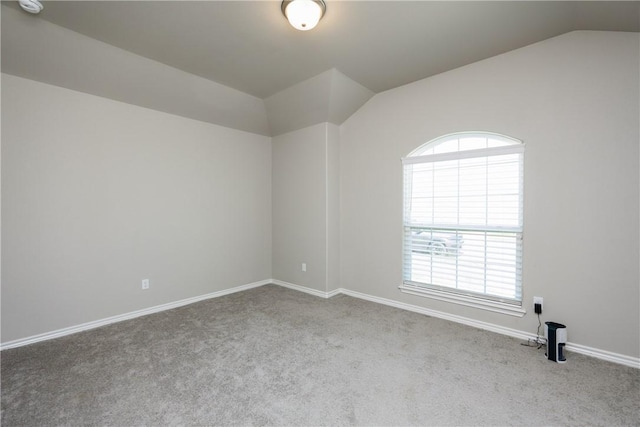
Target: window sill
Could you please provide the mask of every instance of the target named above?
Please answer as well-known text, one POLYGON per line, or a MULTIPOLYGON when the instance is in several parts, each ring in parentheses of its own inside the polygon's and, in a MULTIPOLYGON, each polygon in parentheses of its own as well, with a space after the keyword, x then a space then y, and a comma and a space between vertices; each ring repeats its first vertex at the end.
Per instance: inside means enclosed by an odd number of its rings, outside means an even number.
POLYGON ((403 284, 398 287, 404 293, 438 300, 489 311, 519 317, 523 317, 527 312, 520 306, 488 300, 472 296, 456 294, 444 291, 435 290, 426 288, 403 284))

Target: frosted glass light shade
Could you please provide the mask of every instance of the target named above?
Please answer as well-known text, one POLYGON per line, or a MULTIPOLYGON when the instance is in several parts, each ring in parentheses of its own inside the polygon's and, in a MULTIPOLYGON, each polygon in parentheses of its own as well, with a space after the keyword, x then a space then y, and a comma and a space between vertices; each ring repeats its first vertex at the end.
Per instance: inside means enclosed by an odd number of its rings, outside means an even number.
POLYGON ((282 9, 290 24, 295 28, 302 31, 312 30, 318 23, 325 11, 325 5, 323 1, 307 0, 292 0, 290 1, 284 1, 282 5, 282 9))
POLYGON ((36 14, 40 13, 43 9, 44 8, 42 4, 37 0, 18 0, 18 2, 22 9, 29 13, 36 14))

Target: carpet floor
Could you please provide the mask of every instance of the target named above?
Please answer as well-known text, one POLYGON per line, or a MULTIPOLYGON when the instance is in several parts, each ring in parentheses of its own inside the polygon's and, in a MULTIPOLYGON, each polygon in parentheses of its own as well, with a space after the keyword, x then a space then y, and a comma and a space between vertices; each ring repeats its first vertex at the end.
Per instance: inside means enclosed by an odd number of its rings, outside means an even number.
POLYGON ((474 328, 341 295, 326 300, 274 285, 270 285, 32 345, 1 351, 1 423, 5 426, 76 425, 152 426, 165 425, 416 425, 640 425, 640 370, 568 352, 566 365, 546 361, 543 349, 522 346, 518 340, 474 328))

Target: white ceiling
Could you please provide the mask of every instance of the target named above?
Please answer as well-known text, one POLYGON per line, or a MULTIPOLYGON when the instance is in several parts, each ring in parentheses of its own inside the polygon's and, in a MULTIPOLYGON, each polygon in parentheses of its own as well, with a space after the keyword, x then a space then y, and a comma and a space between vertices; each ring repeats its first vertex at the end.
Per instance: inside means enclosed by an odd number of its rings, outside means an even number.
POLYGON ((336 69, 349 78, 375 93, 383 91, 574 30, 640 31, 640 2, 580 1, 500 1, 496 2, 420 1, 347 1, 327 0, 327 13, 315 30, 300 32, 290 27, 280 11, 280 1, 43 1, 45 8, 39 17, 90 37, 260 98, 265 98, 331 69, 336 69))

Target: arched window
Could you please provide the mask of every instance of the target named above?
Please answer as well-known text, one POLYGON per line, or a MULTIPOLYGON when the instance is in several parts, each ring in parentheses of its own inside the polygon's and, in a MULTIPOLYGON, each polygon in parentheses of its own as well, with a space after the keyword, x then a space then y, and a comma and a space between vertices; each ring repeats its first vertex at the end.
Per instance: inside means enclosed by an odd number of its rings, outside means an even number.
POLYGON ((524 313, 519 308, 522 300, 521 283, 523 216, 523 166, 524 146, 521 141, 493 133, 465 133, 447 135, 428 142, 404 158, 404 212, 403 291, 519 315, 524 313), (519 306, 516 311, 508 307, 519 306))

